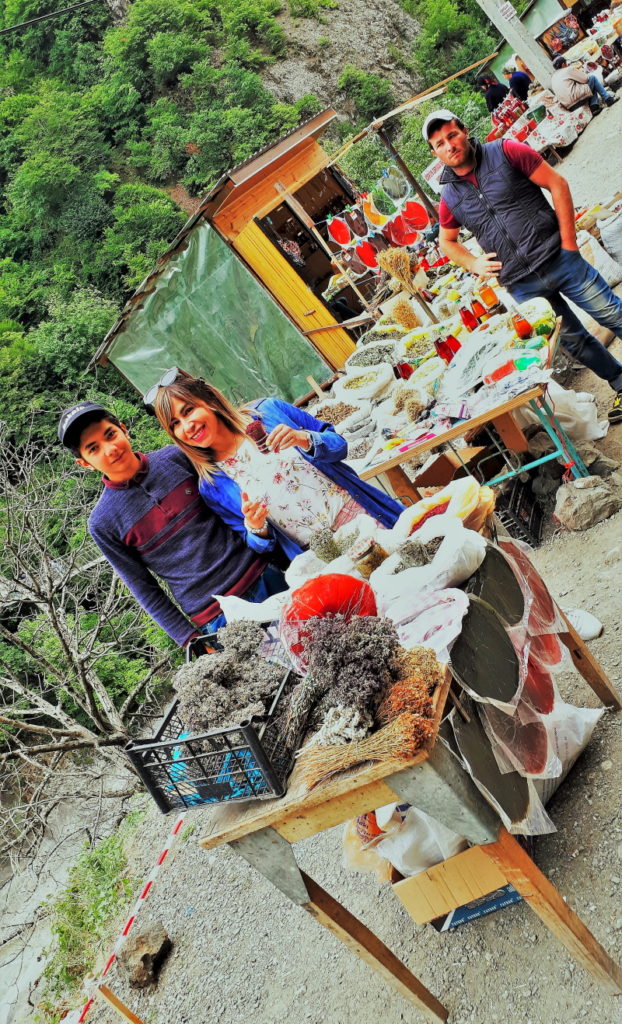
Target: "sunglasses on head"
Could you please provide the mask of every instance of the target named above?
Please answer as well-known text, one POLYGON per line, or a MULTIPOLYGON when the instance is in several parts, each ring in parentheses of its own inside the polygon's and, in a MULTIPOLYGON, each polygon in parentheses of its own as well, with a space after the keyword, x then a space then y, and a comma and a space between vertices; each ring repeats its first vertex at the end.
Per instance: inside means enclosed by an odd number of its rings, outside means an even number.
POLYGON ((143 401, 146 408, 150 414, 155 415, 154 404, 159 388, 172 385, 181 376, 185 376, 184 371, 177 367, 172 367, 164 371, 159 381, 147 390, 143 396, 143 401))

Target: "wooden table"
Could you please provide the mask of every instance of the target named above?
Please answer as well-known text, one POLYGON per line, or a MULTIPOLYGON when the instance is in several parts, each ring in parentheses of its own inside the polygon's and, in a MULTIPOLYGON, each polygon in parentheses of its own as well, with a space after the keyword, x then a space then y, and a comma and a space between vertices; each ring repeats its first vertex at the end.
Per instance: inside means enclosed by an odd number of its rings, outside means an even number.
MULTIPOLYGON (((447 1021, 448 1010, 364 924, 297 866, 292 847, 294 843, 388 803, 408 801, 477 845, 571 954, 590 973, 613 994, 622 993, 622 972, 517 841, 499 823, 499 818, 446 747, 438 741, 409 760, 372 765, 321 784, 306 793, 293 772, 287 795, 280 800, 222 805, 210 812, 209 824, 199 843, 207 850, 227 844, 289 898, 340 939, 431 1021, 447 1021)), ((575 665, 602 702, 620 710, 620 699, 605 673, 568 621, 567 631, 559 636, 571 653, 575 665)), ((438 693, 436 727, 440 721, 450 684, 449 675, 438 693)))
MULTIPOLYGON (((492 486, 520 473, 557 458, 568 454, 572 463, 571 472, 576 477, 590 475, 571 441, 555 418, 554 414, 546 399, 546 385, 538 385, 498 405, 457 424, 444 432, 423 440, 407 450, 389 455, 382 461, 360 471, 359 476, 366 481, 385 474, 398 499, 405 497, 417 501, 420 496, 418 490, 401 468, 403 464, 414 458, 461 438, 473 435, 477 428, 492 425, 507 448, 512 452, 523 453, 528 451, 527 439, 511 414, 528 405, 533 410, 554 444, 554 451, 538 459, 522 464, 519 470, 501 474, 487 483, 492 486)), ((459 456, 459 449, 454 450, 459 456)))

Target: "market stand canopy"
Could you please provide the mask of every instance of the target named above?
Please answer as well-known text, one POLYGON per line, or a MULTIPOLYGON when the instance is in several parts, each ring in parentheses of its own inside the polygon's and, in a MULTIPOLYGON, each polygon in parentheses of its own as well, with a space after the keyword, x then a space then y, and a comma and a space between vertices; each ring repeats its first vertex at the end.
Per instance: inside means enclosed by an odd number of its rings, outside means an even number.
POLYGON ((108 358, 139 391, 144 392, 158 379, 166 368, 177 365, 189 372, 207 378, 235 403, 272 393, 292 401, 308 389, 307 374, 324 380, 328 368, 292 324, 272 298, 209 224, 201 222, 187 235, 185 247, 170 257, 152 289, 134 309, 123 330, 114 336, 106 353, 108 358))

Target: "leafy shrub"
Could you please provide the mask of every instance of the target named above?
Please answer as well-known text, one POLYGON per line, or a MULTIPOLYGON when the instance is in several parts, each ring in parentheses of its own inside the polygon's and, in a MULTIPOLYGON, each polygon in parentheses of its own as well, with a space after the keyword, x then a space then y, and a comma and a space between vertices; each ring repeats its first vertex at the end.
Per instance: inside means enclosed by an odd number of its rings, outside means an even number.
POLYGON ((370 121, 389 110, 395 105, 396 101, 389 82, 380 76, 360 69, 351 64, 346 64, 338 80, 338 86, 353 103, 357 115, 366 121, 370 121))

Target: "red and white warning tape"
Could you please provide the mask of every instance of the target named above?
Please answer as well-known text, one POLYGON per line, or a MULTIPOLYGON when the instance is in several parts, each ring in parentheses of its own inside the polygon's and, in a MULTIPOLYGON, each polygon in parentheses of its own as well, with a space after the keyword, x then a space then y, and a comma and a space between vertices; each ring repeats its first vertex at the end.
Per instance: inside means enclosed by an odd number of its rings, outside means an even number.
MULTIPOLYGON (((134 925, 141 908, 152 889, 156 879, 178 838, 185 818, 179 817, 175 823, 170 833, 165 847, 160 854, 156 863, 148 876, 134 905, 123 927, 112 952, 98 978, 89 982, 89 988, 95 989, 101 980, 105 978, 115 962, 126 938, 134 925)), ((65 1024, 82 1024, 94 1002, 94 996, 90 996, 76 1016, 71 1014, 65 1018, 65 1024)))

